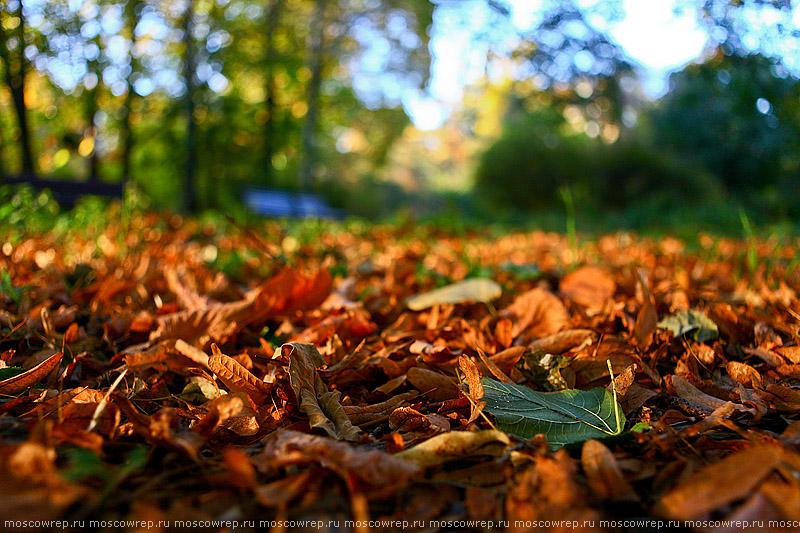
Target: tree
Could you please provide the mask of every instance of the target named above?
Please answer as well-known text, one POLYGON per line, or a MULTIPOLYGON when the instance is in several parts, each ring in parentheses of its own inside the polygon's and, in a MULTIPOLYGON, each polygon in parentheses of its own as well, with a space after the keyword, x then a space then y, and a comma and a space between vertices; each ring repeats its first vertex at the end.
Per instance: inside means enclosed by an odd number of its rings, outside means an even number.
POLYGON ((25 28, 25 14, 22 0, 8 3, 8 11, 0 9, 0 58, 4 62, 5 79, 11 93, 18 124, 23 174, 34 175, 35 169, 25 96, 25 79, 29 64, 25 56, 26 41, 25 28), (12 13, 11 9, 15 2, 16 8, 12 13))
POLYGON ((717 53, 701 64, 691 65, 670 77, 671 89, 652 112, 654 142, 717 176, 732 191, 747 195, 780 182, 789 162, 800 147, 800 131, 795 115, 800 86, 796 78, 775 76, 777 61, 758 54, 744 55, 727 55, 719 48, 717 53))
POLYGON ((185 176, 183 198, 183 208, 188 212, 193 212, 197 209, 196 186, 196 146, 195 91, 195 73, 196 69, 193 40, 193 0, 187 0, 182 22, 184 53, 183 59, 184 71, 186 118, 187 125, 185 147, 186 151, 185 158, 185 176))
POLYGON ((307 67, 311 74, 307 87, 307 110, 301 133, 303 152, 303 157, 298 176, 298 183, 301 189, 306 189, 311 185, 317 160, 316 134, 320 86, 322 81, 324 32, 325 28, 325 14, 326 0, 315 0, 310 26, 307 67))
POLYGON ((121 127, 122 144, 121 171, 122 180, 128 182, 131 178, 132 153, 135 141, 132 129, 132 110, 135 94, 133 83, 139 73, 139 62, 133 52, 137 43, 136 30, 141 9, 141 0, 126 0, 124 12, 125 22, 124 30, 126 34, 129 50, 129 70, 125 82, 126 87, 124 100, 122 108, 121 127))

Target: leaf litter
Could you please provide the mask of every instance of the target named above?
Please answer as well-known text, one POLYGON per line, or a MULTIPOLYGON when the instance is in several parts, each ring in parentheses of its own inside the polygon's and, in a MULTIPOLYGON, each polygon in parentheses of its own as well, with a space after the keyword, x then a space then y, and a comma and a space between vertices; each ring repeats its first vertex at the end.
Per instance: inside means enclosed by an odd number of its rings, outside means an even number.
POLYGON ((432 228, 326 227, 290 244, 280 223, 269 222, 240 234, 195 221, 146 215, 126 229, 109 225, 97 239, 49 234, 9 238, 0 257, 5 298, 0 299, 0 457, 0 514, 6 519, 222 519, 419 520, 431 531, 431 520, 490 520, 527 521, 588 520, 595 531, 601 519, 744 520, 800 520, 800 302, 800 271, 790 269, 797 246, 759 246, 762 266, 752 271, 741 260, 753 244, 701 236, 702 253, 692 254, 677 240, 611 235, 584 244, 575 258, 566 238, 543 232, 455 236, 432 228), (253 234, 287 261, 250 249, 253 234), (244 260, 232 271, 219 259, 234 253, 244 260), (51 250, 45 264, 36 253, 51 250))

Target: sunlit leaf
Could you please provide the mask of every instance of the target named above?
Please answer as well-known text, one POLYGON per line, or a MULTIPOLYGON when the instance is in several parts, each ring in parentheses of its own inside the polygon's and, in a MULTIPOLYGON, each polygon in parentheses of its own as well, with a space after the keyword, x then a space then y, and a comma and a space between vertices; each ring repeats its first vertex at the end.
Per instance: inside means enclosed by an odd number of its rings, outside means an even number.
POLYGON ((474 278, 451 284, 435 290, 412 297, 407 302, 408 308, 415 311, 421 310, 442 304, 457 304, 469 302, 475 302, 488 303, 502 295, 502 288, 492 280, 484 278, 474 278))

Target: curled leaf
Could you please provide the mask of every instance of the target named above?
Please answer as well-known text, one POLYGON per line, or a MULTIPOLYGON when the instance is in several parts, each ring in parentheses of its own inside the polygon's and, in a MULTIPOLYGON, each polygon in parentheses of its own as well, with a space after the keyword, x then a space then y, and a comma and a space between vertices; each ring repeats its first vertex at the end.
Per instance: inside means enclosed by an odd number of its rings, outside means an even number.
POLYGON ((63 352, 58 352, 32 368, 28 370, 0 381, 0 393, 5 394, 15 394, 33 386, 34 384, 48 376, 60 363, 63 356, 63 352))
POLYGON ((292 342, 281 346, 281 354, 290 360, 288 370, 291 386, 295 394, 300 410, 308 416, 311 427, 322 430, 332 437, 352 441, 358 440, 361 431, 352 423, 340 402, 340 391, 330 391, 318 373, 317 368, 324 366, 325 362, 315 345, 292 342))

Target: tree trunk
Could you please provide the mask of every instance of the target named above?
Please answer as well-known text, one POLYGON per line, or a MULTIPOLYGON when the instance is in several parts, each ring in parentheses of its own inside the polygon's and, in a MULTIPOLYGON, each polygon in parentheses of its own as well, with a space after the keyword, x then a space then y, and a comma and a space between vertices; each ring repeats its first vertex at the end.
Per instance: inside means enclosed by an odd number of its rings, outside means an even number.
MULTIPOLYGON (((138 70, 138 63, 131 52, 130 56, 131 66, 131 71, 126 80, 128 88, 125 97, 123 105, 123 114, 121 119, 122 149, 122 165, 121 174, 123 183, 131 180, 131 165, 133 148, 135 139, 132 132, 131 117, 132 107, 134 96, 133 83, 132 85, 134 75, 138 70)), ((140 0, 127 0, 125 7, 125 21, 128 27, 131 51, 136 42, 135 29, 138 22, 138 7, 140 4, 140 0)))
POLYGON ((25 20, 22 0, 19 0, 16 16, 20 19, 16 29, 17 45, 17 56, 16 61, 12 60, 12 52, 8 47, 9 37, 3 27, 3 20, 0 18, 0 57, 5 64, 5 78, 11 92, 19 129, 22 161, 22 173, 29 176, 35 176, 35 169, 31 139, 27 116, 27 108, 25 102, 25 78, 27 61, 24 55, 25 44, 24 35, 25 20))
POLYGON ((193 14, 193 0, 189 0, 187 6, 183 21, 183 39, 185 48, 184 53, 184 75, 186 86, 185 102, 187 114, 187 126, 186 145, 185 178, 183 198, 183 209, 190 213, 196 211, 197 206, 195 177, 196 171, 196 130, 194 94, 195 90, 195 63, 192 34, 193 26, 192 22, 193 14))
MULTIPOLYGON (((83 138, 89 137, 92 141, 92 146, 91 151, 88 155, 88 166, 89 182, 95 182, 99 181, 98 161, 97 150, 97 127, 94 120, 98 110, 97 96, 100 83, 100 74, 98 66, 99 59, 87 61, 87 74, 94 74, 97 79, 95 86, 86 90, 86 131, 83 138)), ((97 38, 94 43, 99 46, 99 38, 97 38)))
POLYGON ((265 58, 266 62, 265 77, 265 86, 266 92, 265 107, 266 117, 264 129, 264 162, 263 167, 265 184, 273 184, 273 170, 272 161, 275 145, 274 117, 276 106, 274 76, 275 53, 274 36, 280 20, 284 0, 273 0, 267 14, 265 31, 266 37, 266 49, 265 58))
POLYGON ((322 63, 324 24, 325 0, 316 0, 310 28, 310 42, 307 65, 311 73, 307 89, 307 113, 302 127, 301 134, 303 149, 303 159, 299 170, 298 181, 301 189, 306 189, 311 185, 314 175, 317 159, 317 147, 316 130, 317 126, 319 94, 322 78, 322 63))

